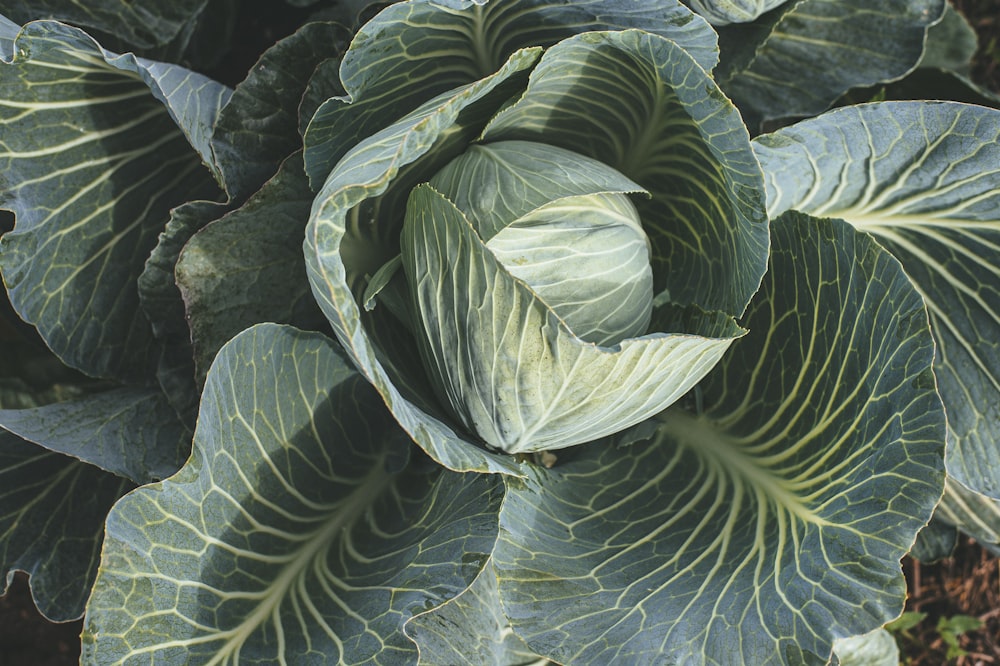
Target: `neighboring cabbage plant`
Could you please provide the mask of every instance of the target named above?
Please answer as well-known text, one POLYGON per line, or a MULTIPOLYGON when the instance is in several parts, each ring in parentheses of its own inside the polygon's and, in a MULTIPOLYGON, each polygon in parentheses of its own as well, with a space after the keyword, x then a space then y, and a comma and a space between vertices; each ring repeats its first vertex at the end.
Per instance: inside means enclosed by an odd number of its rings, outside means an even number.
MULTIPOLYGON (((222 3, 129 3, 142 25, 110 0, 81 13, 75 2, 0 3, 14 21, 0 20, 0 203, 14 215, 2 221, 0 339, 11 345, 0 366, 0 557, 4 573, 27 570, 38 608, 57 621, 85 616, 82 663, 618 664, 809 664, 893 657, 881 627, 901 613, 906 593, 900 564, 945 493, 945 448, 950 447, 948 488, 936 524, 967 526, 998 505, 994 431, 1000 372, 996 260, 999 111, 956 103, 890 102, 823 111, 850 88, 898 79, 940 45, 929 30, 946 10, 944 1, 710 3, 749 25, 717 29, 678 0, 410 0, 367 12, 358 30, 315 19, 268 48, 235 90, 177 63, 225 62, 229 42, 215 33, 246 28, 222 3), (816 115, 761 136, 759 122, 816 115)), ((337 6, 351 26, 365 3, 337 6)))

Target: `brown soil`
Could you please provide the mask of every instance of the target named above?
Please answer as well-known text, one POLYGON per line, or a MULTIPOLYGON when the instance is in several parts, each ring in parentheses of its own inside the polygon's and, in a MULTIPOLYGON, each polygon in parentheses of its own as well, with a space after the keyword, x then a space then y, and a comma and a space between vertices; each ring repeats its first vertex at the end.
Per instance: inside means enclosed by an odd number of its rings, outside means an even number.
POLYGON ((986 552, 971 539, 962 539, 953 557, 932 565, 922 564, 908 558, 903 563, 909 586, 909 597, 905 610, 926 613, 926 617, 912 629, 896 636, 905 666, 941 666, 947 664, 958 666, 982 666, 1000 663, 1000 560, 986 552), (969 616, 983 622, 980 629, 965 633, 958 637, 958 647, 969 654, 947 658, 949 647, 938 628, 938 623, 957 616, 969 616))

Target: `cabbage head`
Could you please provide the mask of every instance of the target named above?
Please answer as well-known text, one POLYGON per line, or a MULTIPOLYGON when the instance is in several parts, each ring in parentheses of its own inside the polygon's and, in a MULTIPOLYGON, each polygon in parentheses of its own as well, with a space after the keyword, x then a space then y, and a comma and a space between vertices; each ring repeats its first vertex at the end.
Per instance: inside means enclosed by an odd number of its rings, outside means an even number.
MULTIPOLYGON (((430 454, 450 468, 483 470, 506 464, 487 452, 529 453, 588 443, 646 420, 682 397, 716 364, 731 343, 746 332, 736 324, 759 285, 766 266, 768 236, 761 178, 740 115, 707 73, 715 63, 714 38, 702 21, 675 3, 653 3, 643 10, 645 30, 628 30, 631 14, 597 16, 588 3, 577 3, 578 21, 563 20, 558 29, 520 29, 500 4, 410 2, 388 8, 361 30, 340 71, 349 95, 322 105, 306 133, 305 163, 310 177, 323 186, 313 206, 305 247, 312 288, 342 343, 408 432, 430 454), (413 64, 410 24, 418 24, 426 44, 448 35, 450 52, 437 55, 433 79, 413 64), (370 69, 352 78, 352 56, 366 60, 370 69), (409 105, 416 107, 384 127, 386 116, 409 105), (365 50, 376 41, 381 49, 377 57, 365 50)), ((540 5, 538 15, 569 10, 540 5)))

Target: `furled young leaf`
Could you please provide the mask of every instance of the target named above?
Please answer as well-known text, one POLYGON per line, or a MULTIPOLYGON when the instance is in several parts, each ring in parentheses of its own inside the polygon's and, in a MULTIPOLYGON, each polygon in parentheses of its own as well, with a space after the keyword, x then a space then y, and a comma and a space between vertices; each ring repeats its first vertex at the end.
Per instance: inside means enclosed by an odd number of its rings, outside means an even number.
MULTIPOLYGON (((428 383, 422 367, 410 372, 416 353, 414 344, 394 350, 386 332, 401 329, 398 322, 375 321, 384 307, 363 316, 357 305, 370 278, 398 253, 399 226, 410 191, 467 149, 489 119, 495 119, 481 141, 509 139, 502 132, 524 132, 528 138, 582 151, 629 175, 632 170, 656 187, 654 204, 644 207, 643 226, 654 241, 654 280, 659 280, 658 304, 699 304, 712 312, 687 328, 650 328, 650 333, 686 333, 703 338, 732 338, 736 331, 717 327, 720 317, 739 315, 758 285, 766 262, 767 232, 758 167, 739 116, 699 66, 667 40, 635 31, 620 33, 589 33, 563 41, 543 55, 536 71, 571 82, 612 71, 614 78, 627 75, 642 92, 633 98, 613 89, 614 100, 584 83, 570 90, 541 86, 535 97, 530 84, 521 104, 502 106, 524 82, 519 72, 533 66, 537 51, 517 52, 500 72, 466 88, 446 93, 350 150, 331 173, 314 206, 306 242, 307 262, 314 293, 343 343, 372 380, 406 430, 436 459, 449 468, 520 473, 509 460, 488 455, 464 433, 457 433, 439 417, 441 408, 428 399, 428 383), (701 260, 695 268, 720 273, 717 277, 682 275, 676 265, 697 253, 681 251, 681 243, 718 251, 719 256, 701 260), (681 137, 678 144, 652 150, 644 137, 663 132, 681 137), (537 116, 565 121, 538 131, 537 116), (547 95, 558 98, 559 106, 545 105, 547 95), (686 176, 693 171, 703 176, 697 184, 686 176), (583 61, 580 72, 572 67, 574 57, 583 61), (678 64, 673 71, 668 60, 675 57, 678 64), (582 125, 587 136, 574 133, 582 125), (674 249, 674 262, 665 261, 674 249), (635 126, 620 119, 634 118, 635 126)), ((677 368, 700 366, 701 360, 681 363, 677 368)))
POLYGON ((556 145, 596 159, 620 171, 652 194, 648 200, 637 198, 635 203, 653 247, 654 288, 671 302, 740 315, 759 285, 765 266, 768 240, 759 169, 748 147, 750 140, 739 114, 701 67, 675 43, 640 31, 591 33, 565 40, 548 50, 532 73, 525 95, 495 118, 483 133, 486 141, 518 139, 556 145))
MULTIPOLYGON (((631 196, 646 196, 642 188, 603 162, 552 145, 526 141, 504 141, 472 145, 433 176, 428 183, 459 210, 503 269, 529 287, 580 339, 610 347, 627 338, 643 336, 649 330, 654 294, 649 242, 631 196)), ((407 212, 420 212, 411 195, 407 212)))
POLYGON ((160 2, 156 0, 89 0, 85 3, 62 0, 5 0, 2 10, 8 17, 22 24, 38 19, 54 19, 94 29, 104 34, 116 36, 132 46, 142 49, 165 44, 176 38, 203 9, 208 0, 173 0, 169 2, 160 2))
POLYGON ((898 79, 913 69, 922 57, 927 29, 942 17, 946 0, 885 0, 876 4, 866 0, 799 0, 786 4, 747 29, 737 26, 720 36, 724 59, 718 77, 720 85, 739 107, 752 125, 771 119, 803 117, 822 112, 849 89, 898 79))
POLYGON ((607 164, 573 151, 552 146, 548 143, 525 141, 496 142, 472 144, 460 155, 434 174, 428 181, 433 188, 442 194, 467 216, 483 242, 491 242, 516 221, 564 198, 608 193, 646 195, 641 187, 607 164))
POLYGON ((468 590, 440 607, 412 618, 406 625, 406 632, 418 646, 420 666, 453 666, 466 663, 481 666, 540 666, 550 663, 534 654, 511 630, 508 622, 502 611, 496 575, 492 565, 488 563, 468 590))
POLYGON ((112 504, 133 486, 129 481, 69 457, 48 451, 0 429, 0 577, 0 595, 5 593, 16 569, 30 574, 31 593, 40 612, 51 620, 60 622, 74 620, 82 616, 86 599, 96 575, 103 533, 103 523, 112 504))
POLYGON ((1000 499, 1000 317, 1000 266, 997 259, 1000 231, 1000 111, 953 103, 895 102, 840 109, 756 139, 755 148, 766 174, 769 209, 773 216, 790 209, 840 218, 871 234, 899 260, 927 306, 938 349, 934 367, 949 419, 948 472, 968 488, 1000 499))
MULTIPOLYGON (((365 275, 372 275, 398 251, 398 240, 390 237, 398 233, 408 191, 419 180, 425 180, 461 152, 480 131, 499 105, 510 96, 509 81, 519 82, 518 77, 538 59, 538 49, 517 52, 496 74, 430 101, 415 112, 351 149, 335 170, 316 199, 306 232, 305 249, 306 266, 313 294, 345 347, 376 387, 400 424, 431 456, 450 469, 520 473, 518 465, 509 457, 494 455, 466 441, 448 425, 415 404, 427 400, 428 385, 408 387, 402 374, 389 364, 394 360, 380 353, 388 343, 368 337, 353 290, 362 287, 365 275), (373 215, 373 199, 384 212, 398 204, 399 220, 392 214, 386 216, 395 229, 374 224, 359 224, 360 217, 373 215), (399 201, 386 200, 395 193, 399 201)), ((408 357, 399 362, 420 363, 411 342, 408 357)))
POLYGON ((191 459, 177 475, 129 494, 110 511, 100 572, 86 610, 83 662, 294 664, 320 662, 359 664, 413 663, 417 649, 402 631, 411 616, 436 607, 465 590, 479 573, 495 543, 501 490, 497 476, 454 474, 420 458, 405 466, 411 445, 386 412, 380 398, 328 337, 264 323, 242 333, 223 348, 208 374, 191 459))
POLYGON ((896 261, 870 238, 838 220, 818 220, 791 213, 775 221, 770 270, 743 323, 750 329, 699 387, 689 411, 676 406, 641 427, 637 443, 617 447, 607 441, 571 450, 549 470, 539 467, 523 479, 510 479, 501 517, 501 538, 494 555, 506 614, 529 647, 563 664, 651 663, 667 655, 677 663, 750 664, 825 664, 837 639, 868 632, 900 614, 906 594, 899 563, 942 495, 945 418, 932 373, 933 346, 923 305, 896 261))
POLYGON ((219 108, 229 96, 229 90, 184 68, 106 52, 82 31, 51 21, 30 23, 15 40, 13 61, 0 64, 0 115, 5 129, 0 137, 0 205, 17 213, 16 227, 0 240, 0 265, 14 307, 24 319, 36 326, 49 346, 68 364, 90 374, 135 382, 149 382, 161 351, 139 306, 135 283, 172 207, 191 198, 214 196, 217 191, 202 162, 210 160, 209 133, 219 108))
POLYGON ((158 389, 124 387, 83 396, 72 400, 26 409, 0 409, 0 427, 49 450, 70 456, 140 484, 167 477, 179 469, 189 452, 190 433, 158 389))
POLYGON ((176 278, 185 306, 190 338, 193 344, 198 386, 202 385, 209 366, 222 345, 243 330, 259 322, 285 323, 312 329, 325 328, 326 321, 311 295, 305 272, 302 242, 313 196, 304 175, 300 153, 296 153, 283 164, 280 171, 240 208, 213 222, 192 237, 184 248, 176 267, 176 278))
POLYGON ((339 159, 354 145, 441 93, 474 82, 497 71, 516 50, 531 47, 548 47, 569 36, 590 31, 637 28, 675 40, 708 71, 716 64, 718 55, 716 36, 706 22, 692 13, 677 0, 650 0, 640 3, 623 3, 618 0, 507 0, 484 3, 473 0, 453 0, 447 4, 420 0, 411 0, 388 7, 359 31, 343 61, 341 76, 347 95, 327 102, 318 111, 306 133, 306 169, 314 188, 318 188, 339 159))
MULTIPOLYGON (((401 243, 404 268, 414 291, 417 326, 425 330, 425 364, 439 368, 439 391, 468 430, 479 433, 488 443, 510 453, 537 452, 587 443, 635 425, 680 398, 717 363, 732 342, 745 332, 730 319, 701 321, 702 328, 670 334, 663 332, 624 340, 614 347, 603 347, 580 339, 526 284, 514 278, 499 262, 455 205, 427 184, 413 189, 401 243)), ((657 327, 654 319, 653 331, 671 330, 657 327)))

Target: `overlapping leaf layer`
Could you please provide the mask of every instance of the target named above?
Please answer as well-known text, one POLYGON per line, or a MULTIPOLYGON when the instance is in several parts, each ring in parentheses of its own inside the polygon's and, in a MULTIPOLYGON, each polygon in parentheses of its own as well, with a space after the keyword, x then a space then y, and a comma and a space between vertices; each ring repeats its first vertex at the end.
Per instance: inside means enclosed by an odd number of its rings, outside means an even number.
POLYGON ((288 0, 287 17, 266 27, 239 2, 0 1, 0 276, 0 576, 27 571, 38 609, 56 621, 85 617, 83 663, 610 664, 795 664, 895 658, 882 625, 901 611, 905 591, 898 561, 907 552, 945 552, 959 527, 995 548, 998 540, 1000 365, 997 110, 953 103, 888 102, 823 111, 852 87, 888 84, 881 96, 943 80, 983 106, 997 101, 966 82, 969 28, 944 0, 872 3, 823 0, 407 0, 376 8, 353 0, 328 7, 288 0), (235 90, 206 77, 245 59, 235 90), (750 140, 768 120, 785 128, 750 140), (503 167, 482 167, 489 151, 503 167))

